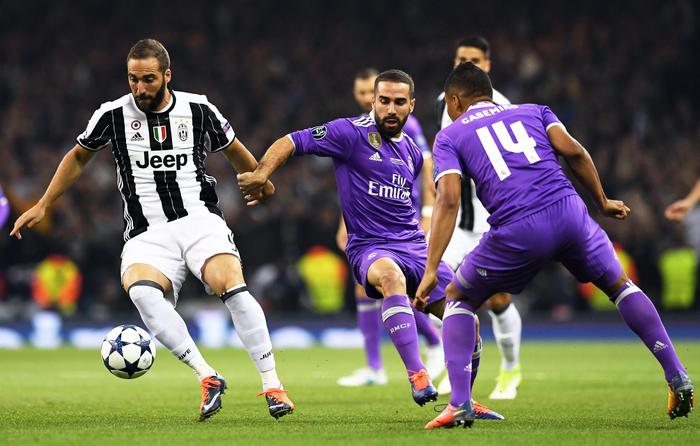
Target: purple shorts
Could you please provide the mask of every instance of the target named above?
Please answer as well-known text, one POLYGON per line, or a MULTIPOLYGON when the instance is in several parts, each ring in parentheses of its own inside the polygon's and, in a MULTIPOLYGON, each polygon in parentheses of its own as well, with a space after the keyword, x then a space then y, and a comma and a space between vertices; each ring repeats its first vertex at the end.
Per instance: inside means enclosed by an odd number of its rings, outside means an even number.
POLYGON ((539 211, 513 223, 491 229, 482 238, 478 246, 469 254, 456 273, 452 283, 477 306, 495 293, 505 291, 515 294, 520 293, 535 275, 550 261, 559 261, 581 282, 598 282, 607 287, 617 281, 622 273, 622 269, 608 236, 589 215, 586 206, 578 195, 570 195, 539 211))
MULTIPOLYGON (((427 244, 423 241, 416 242, 392 243, 383 242, 354 247, 347 252, 348 259, 353 271, 356 281, 364 287, 368 296, 375 299, 383 299, 382 294, 373 286, 367 282, 367 274, 371 265, 380 258, 389 258, 397 264, 405 276, 407 287, 407 292, 410 299, 415 298, 415 293, 424 273, 427 256, 427 244)), ((445 289, 453 277, 453 273, 445 263, 441 262, 438 271, 438 284, 430 294, 428 304, 441 300, 445 297, 445 289)))

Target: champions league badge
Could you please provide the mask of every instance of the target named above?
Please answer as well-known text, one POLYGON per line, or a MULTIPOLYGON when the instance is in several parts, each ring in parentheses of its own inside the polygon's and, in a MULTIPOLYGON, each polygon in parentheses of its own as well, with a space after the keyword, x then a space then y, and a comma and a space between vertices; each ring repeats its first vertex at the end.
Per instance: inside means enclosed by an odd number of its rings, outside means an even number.
POLYGON ((320 140, 324 138, 326 136, 327 132, 327 127, 325 126, 318 126, 311 129, 311 133, 314 140, 320 140))
POLYGON ((378 149, 381 147, 382 143, 379 133, 375 132, 369 132, 368 134, 368 138, 370 145, 376 149, 378 149))

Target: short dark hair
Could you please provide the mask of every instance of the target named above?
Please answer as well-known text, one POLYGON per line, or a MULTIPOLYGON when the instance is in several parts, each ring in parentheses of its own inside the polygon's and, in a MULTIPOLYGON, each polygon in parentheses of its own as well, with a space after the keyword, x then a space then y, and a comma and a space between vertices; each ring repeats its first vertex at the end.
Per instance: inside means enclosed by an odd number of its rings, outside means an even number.
POLYGON ((472 47, 477 48, 484 52, 486 59, 490 59, 490 46, 488 41, 484 37, 477 35, 466 37, 457 42, 455 49, 462 47, 472 47))
POLYGON ((130 59, 144 59, 152 57, 156 58, 158 61, 160 66, 161 72, 165 73, 166 70, 170 68, 170 57, 165 47, 157 40, 148 38, 140 40, 130 48, 127 58, 127 64, 130 59))
POLYGON ((374 88, 376 93, 378 86, 379 82, 383 81, 388 82, 404 83, 409 85, 409 95, 412 99, 414 95, 414 82, 411 76, 407 73, 401 70, 396 69, 392 69, 381 72, 377 77, 375 81, 374 88))
POLYGON ((462 97, 473 98, 484 96, 492 98, 493 94, 493 88, 488 74, 471 62, 464 62, 457 66, 450 74, 445 82, 444 91, 448 94, 457 94, 462 97))
POLYGON ((372 67, 368 67, 363 69, 356 73, 354 79, 366 80, 379 75, 379 74, 378 70, 372 67))

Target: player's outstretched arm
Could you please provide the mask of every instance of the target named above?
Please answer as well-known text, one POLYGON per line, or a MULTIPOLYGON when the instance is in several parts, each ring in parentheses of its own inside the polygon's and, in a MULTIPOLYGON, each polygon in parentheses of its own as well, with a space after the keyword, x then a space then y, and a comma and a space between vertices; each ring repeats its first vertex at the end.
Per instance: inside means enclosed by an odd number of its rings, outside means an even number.
POLYGON ((249 204, 253 204, 253 201, 249 200, 247 196, 255 196, 267 182, 274 171, 282 165, 294 152, 294 143, 286 136, 275 141, 266 152, 255 169, 251 172, 239 173, 237 177, 239 186, 249 204))
POLYGON ((81 174, 89 161, 97 153, 88 150, 76 144, 63 158, 43 196, 34 206, 22 214, 16 221, 10 235, 22 239, 20 229, 26 225, 29 229, 39 222, 44 218, 46 210, 59 197, 74 183, 81 174))
POLYGON ((604 191, 596 168, 587 150, 576 140, 569 134, 563 126, 559 125, 553 125, 547 131, 550 142, 558 154, 562 156, 570 167, 577 178, 584 186, 595 202, 598 208, 603 215, 613 218, 622 219, 626 218, 630 214, 630 210, 621 200, 611 200, 607 198, 604 191))
MULTIPOLYGON (((230 145, 225 148, 223 152, 229 162, 238 174, 254 171, 259 164, 253 155, 243 144, 238 138, 234 138, 230 145)), ((268 180, 257 190, 252 193, 247 193, 244 197, 250 206, 258 204, 272 196, 276 190, 273 183, 268 180)))
POLYGON ((666 218, 673 221, 682 221, 688 213, 693 209, 700 199, 700 180, 698 180, 693 188, 686 197, 673 203, 666 208, 665 213, 666 218))
POLYGON ((451 173, 444 176, 438 180, 437 194, 434 206, 428 250, 428 255, 424 274, 416 292, 416 297, 414 304, 418 310, 423 310, 431 292, 437 284, 437 271, 442 257, 453 234, 460 204, 461 190, 461 178, 459 174, 451 173))

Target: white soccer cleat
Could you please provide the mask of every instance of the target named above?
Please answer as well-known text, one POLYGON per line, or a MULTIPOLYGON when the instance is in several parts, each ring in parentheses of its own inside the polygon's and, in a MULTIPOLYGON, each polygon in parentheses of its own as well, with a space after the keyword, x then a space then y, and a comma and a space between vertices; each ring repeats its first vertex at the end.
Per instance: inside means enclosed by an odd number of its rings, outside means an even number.
POLYGON ((426 355, 425 367, 428 374, 432 380, 436 380, 445 370, 445 361, 443 347, 441 343, 435 346, 430 346, 427 348, 426 355))
POLYGON ((514 369, 509 371, 501 370, 497 380, 496 386, 489 396, 489 399, 498 400, 511 400, 516 398, 517 394, 517 389, 522 380, 522 377, 520 365, 517 365, 514 369))
POLYGON ((376 370, 369 367, 365 367, 354 371, 352 374, 342 377, 337 380, 338 385, 346 387, 355 387, 377 385, 385 385, 389 382, 384 368, 376 370))
POLYGON ((448 374, 439 382, 438 387, 438 394, 441 395, 447 395, 451 393, 451 385, 448 374))

